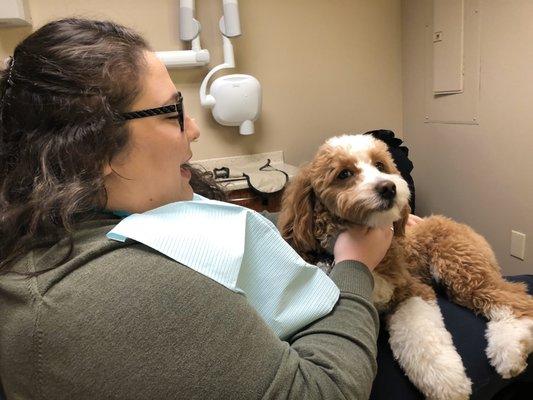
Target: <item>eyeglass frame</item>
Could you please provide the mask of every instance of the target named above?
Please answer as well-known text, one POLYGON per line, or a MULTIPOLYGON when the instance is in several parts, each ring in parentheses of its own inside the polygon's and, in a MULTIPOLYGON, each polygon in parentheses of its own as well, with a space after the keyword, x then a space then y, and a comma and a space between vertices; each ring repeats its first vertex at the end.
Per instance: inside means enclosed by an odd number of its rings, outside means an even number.
POLYGON ((121 116, 123 120, 129 120, 167 114, 173 113, 177 113, 178 120, 180 127, 181 132, 184 132, 184 118, 183 97, 181 92, 176 92, 176 103, 159 107, 141 110, 122 113, 121 116))

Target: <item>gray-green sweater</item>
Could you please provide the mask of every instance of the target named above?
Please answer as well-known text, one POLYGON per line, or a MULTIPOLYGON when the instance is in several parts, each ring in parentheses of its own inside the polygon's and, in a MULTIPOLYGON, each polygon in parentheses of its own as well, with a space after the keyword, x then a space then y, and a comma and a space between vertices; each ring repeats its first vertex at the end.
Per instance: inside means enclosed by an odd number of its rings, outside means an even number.
MULTIPOLYGON (((35 278, 25 279, 12 274, 0 276, 0 378, 8 399, 321 399, 368 398, 376 369, 375 359, 378 316, 370 300, 373 282, 368 269, 362 264, 350 261, 339 263, 330 275, 341 291, 340 299, 332 313, 310 325, 286 342, 279 340, 242 296, 141 244, 112 242, 104 236, 118 221, 110 218, 81 224, 75 236, 75 253, 68 262, 35 278)), ((17 271, 33 271, 47 268, 64 253, 66 241, 49 249, 32 252, 15 266, 17 271)))

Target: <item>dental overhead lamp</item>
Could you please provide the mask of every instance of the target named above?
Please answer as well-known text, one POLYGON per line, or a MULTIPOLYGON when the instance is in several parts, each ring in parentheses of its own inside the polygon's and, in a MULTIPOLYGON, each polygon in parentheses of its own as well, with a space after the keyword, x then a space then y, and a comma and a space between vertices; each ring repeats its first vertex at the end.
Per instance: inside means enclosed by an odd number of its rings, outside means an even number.
POLYGON ((243 135, 249 135, 254 133, 254 121, 259 117, 261 108, 261 87, 259 81, 252 76, 243 74, 232 74, 217 78, 212 84, 208 94, 207 86, 210 79, 216 72, 224 69, 235 68, 233 47, 230 38, 241 35, 240 23, 237 0, 223 0, 223 15, 220 20, 219 27, 222 34, 224 62, 211 70, 204 79, 200 88, 200 102, 203 107, 211 108, 214 119, 221 125, 230 126, 239 126, 239 132, 243 135))
MULTIPOLYGON (((214 118, 219 124, 227 126, 239 126, 239 132, 244 135, 254 134, 254 121, 259 117, 261 108, 261 87, 259 81, 252 76, 243 74, 233 74, 220 77, 214 80, 208 93, 208 83, 212 76, 217 72, 224 69, 235 68, 235 64, 233 48, 230 38, 240 36, 241 30, 237 0, 223 0, 223 15, 218 23, 222 35, 224 62, 210 70, 202 82, 200 88, 200 101, 202 106, 211 109, 214 118)), ((191 41, 191 50, 155 52, 168 68, 183 68, 208 65, 210 58, 208 50, 201 49, 199 36, 201 29, 201 25, 194 17, 195 5, 193 0, 180 0, 179 26, 180 40, 191 41)))

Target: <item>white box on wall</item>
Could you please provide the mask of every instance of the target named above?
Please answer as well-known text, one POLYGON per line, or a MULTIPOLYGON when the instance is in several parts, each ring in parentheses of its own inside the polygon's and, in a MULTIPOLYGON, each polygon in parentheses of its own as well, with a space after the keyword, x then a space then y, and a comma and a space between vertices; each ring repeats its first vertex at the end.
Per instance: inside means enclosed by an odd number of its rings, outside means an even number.
POLYGON ((30 16, 28 7, 27 0, 0 0, 0 27, 23 26, 27 26, 32 24, 30 16))
MULTIPOLYGON (((462 91, 450 91, 435 93, 434 43, 436 31, 433 26, 434 22, 434 7, 427 7, 425 39, 424 94, 425 122, 430 123, 463 124, 470 124, 475 125, 479 124, 480 68, 481 63, 480 0, 463 0, 462 23, 463 27, 462 52, 462 91)), ((436 1, 430 4, 435 6, 436 1)))
POLYGON ((434 0, 433 19, 433 90, 435 94, 460 93, 463 91, 463 36, 464 20, 463 13, 464 7, 463 0, 434 0))

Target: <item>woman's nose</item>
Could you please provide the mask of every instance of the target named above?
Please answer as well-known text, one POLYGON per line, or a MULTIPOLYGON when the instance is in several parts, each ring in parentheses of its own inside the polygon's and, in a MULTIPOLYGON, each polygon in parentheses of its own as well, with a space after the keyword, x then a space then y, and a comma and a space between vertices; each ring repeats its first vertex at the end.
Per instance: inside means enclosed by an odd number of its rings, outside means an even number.
POLYGON ((186 129, 185 130, 189 140, 190 141, 192 142, 197 141, 200 135, 200 131, 198 127, 194 118, 190 118, 187 114, 185 124, 186 129))

